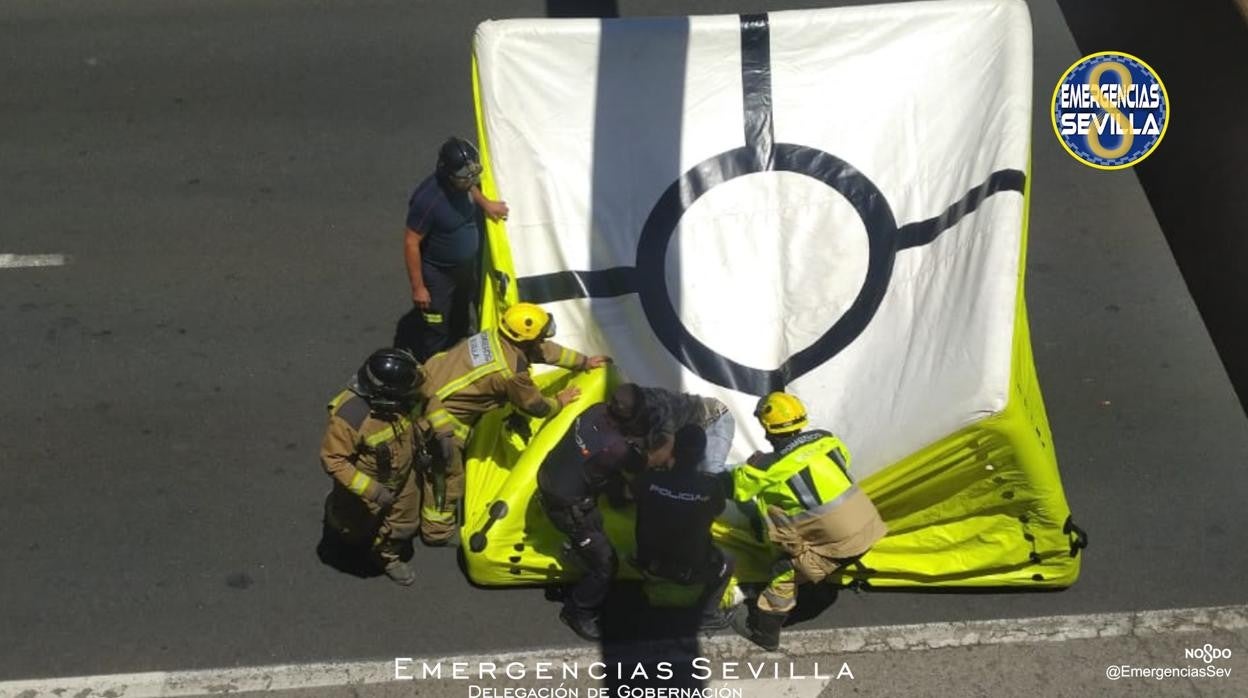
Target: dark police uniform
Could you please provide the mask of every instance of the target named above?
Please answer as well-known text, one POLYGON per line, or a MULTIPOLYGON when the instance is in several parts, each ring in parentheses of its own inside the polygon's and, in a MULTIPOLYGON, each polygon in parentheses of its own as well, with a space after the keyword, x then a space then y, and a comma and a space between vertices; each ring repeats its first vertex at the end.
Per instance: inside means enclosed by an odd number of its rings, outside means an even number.
POLYGON ((716 611, 732 571, 732 565, 713 544, 711 534, 712 521, 725 509, 726 497, 722 483, 712 476, 699 472, 693 463, 669 470, 645 472, 634 481, 633 490, 637 508, 636 529, 636 564, 645 574, 688 585, 701 584, 706 587, 702 600, 704 613, 709 616, 716 611))
POLYGON ((604 530, 602 515, 597 506, 596 497, 625 472, 635 472, 644 467, 644 455, 628 441, 609 417, 606 404, 595 404, 581 414, 563 437, 547 456, 539 469, 537 479, 541 504, 554 526, 568 537, 571 548, 585 569, 582 579, 577 583, 565 604, 565 612, 581 618, 596 615, 605 598, 618 566, 618 559, 604 530))
POLYGON ((481 235, 477 225, 477 208, 468 192, 439 181, 437 175, 430 175, 415 190, 410 198, 406 227, 422 235, 420 246, 422 278, 431 298, 430 307, 423 311, 415 307, 400 320, 396 331, 395 346, 408 349, 422 362, 466 337, 470 333, 472 308, 476 293, 476 278, 481 235))

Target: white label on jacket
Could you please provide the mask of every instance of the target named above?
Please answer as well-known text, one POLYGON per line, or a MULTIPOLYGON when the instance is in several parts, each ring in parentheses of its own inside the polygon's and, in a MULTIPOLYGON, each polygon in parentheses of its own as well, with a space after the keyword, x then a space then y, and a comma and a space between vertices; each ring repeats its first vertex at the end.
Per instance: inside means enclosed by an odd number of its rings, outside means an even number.
POLYGON ((487 332, 482 332, 473 336, 468 339, 468 344, 470 360, 473 367, 477 367, 494 362, 494 356, 487 332))

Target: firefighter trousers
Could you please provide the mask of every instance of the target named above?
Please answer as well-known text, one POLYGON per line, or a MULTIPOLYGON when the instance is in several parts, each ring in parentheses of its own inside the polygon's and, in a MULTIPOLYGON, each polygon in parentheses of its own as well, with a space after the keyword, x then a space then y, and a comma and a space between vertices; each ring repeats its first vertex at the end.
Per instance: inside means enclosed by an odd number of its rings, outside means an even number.
POLYGON ((398 558, 402 545, 414 536, 421 522, 421 494, 414 471, 409 471, 395 495, 395 504, 383 511, 376 503, 364 499, 336 483, 326 499, 325 508, 325 524, 347 544, 370 547, 384 563, 398 558))
MULTIPOLYGON (((420 521, 419 525, 421 538, 426 544, 439 545, 447 543, 455 533, 457 512, 465 490, 465 476, 462 457, 456 458, 454 463, 443 463, 441 453, 435 453, 432 457, 438 461, 437 466, 444 472, 445 490, 444 502, 440 508, 437 504, 435 488, 437 480, 432 469, 418 472, 421 504, 419 514, 420 521)), ((456 443, 456 449, 463 449, 456 443)))

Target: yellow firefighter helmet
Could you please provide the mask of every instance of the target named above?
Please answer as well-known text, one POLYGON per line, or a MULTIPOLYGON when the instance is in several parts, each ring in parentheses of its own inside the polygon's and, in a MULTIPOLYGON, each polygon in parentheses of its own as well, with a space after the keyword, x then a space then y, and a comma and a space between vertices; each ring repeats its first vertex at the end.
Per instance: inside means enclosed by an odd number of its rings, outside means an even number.
POLYGON ((553 317, 539 306, 531 303, 520 302, 508 307, 503 314, 500 329, 503 334, 514 341, 523 342, 546 339, 554 335, 555 326, 553 317))
POLYGON ((754 413, 768 435, 782 435, 798 431, 807 426, 808 422, 806 409, 801 401, 795 396, 781 392, 772 392, 760 399, 754 413))

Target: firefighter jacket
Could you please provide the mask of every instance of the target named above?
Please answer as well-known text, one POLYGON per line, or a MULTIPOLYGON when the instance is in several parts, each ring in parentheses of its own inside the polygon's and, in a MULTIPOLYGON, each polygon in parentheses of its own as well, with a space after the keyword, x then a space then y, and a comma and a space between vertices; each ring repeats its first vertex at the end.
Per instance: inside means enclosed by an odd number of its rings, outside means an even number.
POLYGON ((861 555, 886 534, 887 529, 873 503, 848 474, 850 459, 848 450, 840 439, 825 431, 811 430, 797 436, 776 451, 732 471, 734 499, 738 501, 754 500, 767 527, 769 538, 792 558, 799 558, 810 551, 823 558, 840 559, 861 555))
POLYGON ((487 329, 462 341, 447 351, 434 355, 424 366, 429 378, 423 389, 429 401, 426 415, 434 429, 443 434, 451 432, 462 446, 471 428, 483 414, 509 403, 533 417, 552 418, 562 407, 556 399, 544 396, 531 377, 528 368, 531 363, 548 364, 574 370, 585 370, 588 360, 587 356, 550 341, 536 342, 522 348, 492 329, 487 329))
POLYGON ((400 490, 413 468, 416 454, 424 449, 430 430, 428 423, 417 415, 423 404, 414 415, 395 414, 387 418, 372 412, 366 399, 348 389, 336 396, 329 404, 329 422, 319 451, 323 468, 338 484, 367 500, 376 500, 377 487, 384 487, 395 493, 400 490))

